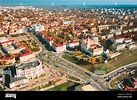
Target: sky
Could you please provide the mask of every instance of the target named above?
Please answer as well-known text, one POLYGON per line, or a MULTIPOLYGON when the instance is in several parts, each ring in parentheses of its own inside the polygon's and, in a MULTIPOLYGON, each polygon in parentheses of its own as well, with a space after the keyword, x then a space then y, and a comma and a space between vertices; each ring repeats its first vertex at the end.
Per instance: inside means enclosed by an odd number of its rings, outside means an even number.
POLYGON ((88 5, 111 5, 118 4, 116 5, 127 4, 125 5, 130 4, 136 4, 137 6, 137 0, 0 0, 0 5, 20 5, 21 2, 23 6, 24 5, 33 5, 31 6, 36 5, 85 5, 83 4, 88 5))

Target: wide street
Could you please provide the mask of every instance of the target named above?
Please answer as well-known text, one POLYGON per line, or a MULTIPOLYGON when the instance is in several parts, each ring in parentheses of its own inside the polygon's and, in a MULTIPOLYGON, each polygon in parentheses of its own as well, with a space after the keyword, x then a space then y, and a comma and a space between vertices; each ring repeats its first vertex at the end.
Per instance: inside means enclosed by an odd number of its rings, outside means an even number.
POLYGON ((85 73, 86 71, 86 70, 78 66, 77 65, 70 62, 60 57, 60 54, 57 54, 51 51, 49 51, 43 46, 45 45, 41 43, 35 35, 35 33, 30 33, 30 36, 35 39, 42 48, 42 49, 41 53, 36 57, 39 59, 43 62, 45 62, 49 64, 49 62, 51 62, 50 64, 55 66, 55 64, 58 64, 59 66, 58 68, 64 71, 69 74, 74 76, 82 80, 83 82, 88 83, 88 82, 92 83, 95 87, 96 88, 100 91, 109 91, 110 87, 109 88, 109 83, 110 82, 106 81, 106 77, 109 76, 112 78, 114 78, 119 74, 120 74, 125 71, 126 71, 125 68, 129 68, 137 66, 137 63, 135 63, 125 66, 119 68, 105 75, 100 76, 93 73, 92 72, 92 76, 90 76, 85 73), (47 52, 51 54, 52 56, 52 60, 50 59, 45 59, 41 56, 46 52, 47 52))

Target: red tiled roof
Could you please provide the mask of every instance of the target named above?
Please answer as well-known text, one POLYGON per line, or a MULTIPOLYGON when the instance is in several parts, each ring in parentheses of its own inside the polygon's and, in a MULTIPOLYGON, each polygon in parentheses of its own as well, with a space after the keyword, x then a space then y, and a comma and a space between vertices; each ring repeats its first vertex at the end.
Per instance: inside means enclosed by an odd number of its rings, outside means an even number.
POLYGON ((133 40, 130 38, 125 38, 125 40, 133 40))
POLYGON ((14 41, 14 42, 18 47, 23 48, 25 47, 20 43, 16 41, 14 41))
POLYGON ((4 58, 0 58, 0 60, 11 60, 15 58, 13 57, 2 57, 4 58))
POLYGON ((114 40, 124 39, 125 38, 119 37, 114 40))
POLYGON ((70 42, 70 44, 74 44, 80 42, 78 41, 74 41, 70 42))
POLYGON ((137 81, 136 82, 135 80, 134 85, 137 86, 137 81))
POLYGON ((96 44, 91 44, 90 47, 92 47, 96 46, 96 44))
POLYGON ((54 43, 52 44, 56 47, 60 47, 65 45, 63 44, 58 44, 54 43))
POLYGON ((1 42, 2 44, 10 42, 13 42, 13 40, 7 40, 9 41, 1 42))
POLYGON ((44 35, 44 38, 48 40, 48 41, 52 41, 51 38, 46 35, 44 35))

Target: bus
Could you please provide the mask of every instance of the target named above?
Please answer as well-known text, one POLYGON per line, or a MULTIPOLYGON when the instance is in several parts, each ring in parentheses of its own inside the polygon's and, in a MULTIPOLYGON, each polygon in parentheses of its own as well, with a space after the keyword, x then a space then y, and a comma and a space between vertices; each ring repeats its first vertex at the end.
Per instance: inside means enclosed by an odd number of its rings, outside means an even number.
POLYGON ((93 75, 89 72, 84 72, 88 75, 91 76, 93 75))

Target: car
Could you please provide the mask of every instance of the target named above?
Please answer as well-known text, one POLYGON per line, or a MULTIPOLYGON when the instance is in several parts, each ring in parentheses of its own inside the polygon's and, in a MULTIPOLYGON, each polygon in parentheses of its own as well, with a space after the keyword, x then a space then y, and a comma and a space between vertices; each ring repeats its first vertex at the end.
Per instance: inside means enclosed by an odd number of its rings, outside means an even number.
POLYGON ((94 80, 97 81, 97 79, 94 80))

